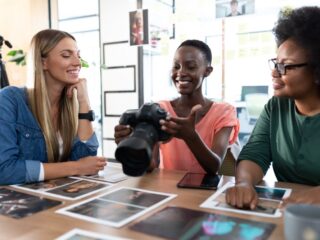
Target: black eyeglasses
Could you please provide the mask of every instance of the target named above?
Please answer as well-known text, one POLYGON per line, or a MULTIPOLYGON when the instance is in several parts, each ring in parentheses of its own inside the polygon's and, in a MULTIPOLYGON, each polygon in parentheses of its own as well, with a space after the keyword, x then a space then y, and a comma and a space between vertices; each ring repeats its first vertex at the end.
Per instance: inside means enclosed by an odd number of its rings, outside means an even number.
POLYGON ((287 70, 290 70, 296 68, 303 67, 307 65, 308 65, 308 63, 292 64, 290 64, 278 63, 276 58, 273 58, 268 60, 269 66, 271 70, 276 69, 279 74, 281 75, 285 75, 287 70))

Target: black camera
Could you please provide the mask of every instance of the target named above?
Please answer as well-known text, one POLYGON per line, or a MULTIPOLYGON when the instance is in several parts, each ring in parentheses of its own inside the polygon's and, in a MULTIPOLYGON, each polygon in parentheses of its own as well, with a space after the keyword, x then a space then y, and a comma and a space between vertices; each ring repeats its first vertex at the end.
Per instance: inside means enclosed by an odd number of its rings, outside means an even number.
POLYGON ((172 136, 161 129, 159 122, 162 119, 166 119, 168 113, 156 103, 146 103, 138 109, 128 110, 122 114, 119 123, 122 125, 129 125, 134 129, 130 136, 119 143, 115 152, 116 159, 122 163, 123 172, 130 176, 139 176, 143 175, 150 165, 152 158, 153 149, 156 142, 169 140, 172 136))

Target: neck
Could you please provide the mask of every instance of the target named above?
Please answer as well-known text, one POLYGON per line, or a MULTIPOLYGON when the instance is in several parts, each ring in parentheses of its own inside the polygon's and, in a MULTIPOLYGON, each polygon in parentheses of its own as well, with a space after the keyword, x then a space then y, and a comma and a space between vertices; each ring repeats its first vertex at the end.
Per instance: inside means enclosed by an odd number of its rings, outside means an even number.
POLYGON ((299 113, 305 116, 313 116, 320 113, 320 96, 315 97, 311 97, 303 99, 297 99, 295 100, 295 104, 299 113))

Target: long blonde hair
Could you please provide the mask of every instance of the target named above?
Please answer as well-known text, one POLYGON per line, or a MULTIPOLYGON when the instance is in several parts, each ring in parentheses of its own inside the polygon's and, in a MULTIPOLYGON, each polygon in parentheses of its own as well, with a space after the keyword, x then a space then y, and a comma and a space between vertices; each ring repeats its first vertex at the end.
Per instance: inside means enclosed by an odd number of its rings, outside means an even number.
POLYGON ((42 63, 42 59, 48 56, 48 54, 61 40, 67 37, 76 40, 73 36, 66 32, 51 29, 47 29, 39 32, 34 36, 31 42, 31 48, 29 53, 27 62, 28 70, 28 98, 31 109, 40 126, 45 138, 48 162, 57 162, 69 160, 73 141, 77 133, 78 121, 77 117, 78 113, 78 109, 77 100, 75 94, 69 99, 66 95, 66 87, 63 91, 59 102, 58 125, 57 127, 63 141, 63 153, 59 158, 59 144, 56 130, 54 128, 50 113, 50 104, 44 72, 42 63))

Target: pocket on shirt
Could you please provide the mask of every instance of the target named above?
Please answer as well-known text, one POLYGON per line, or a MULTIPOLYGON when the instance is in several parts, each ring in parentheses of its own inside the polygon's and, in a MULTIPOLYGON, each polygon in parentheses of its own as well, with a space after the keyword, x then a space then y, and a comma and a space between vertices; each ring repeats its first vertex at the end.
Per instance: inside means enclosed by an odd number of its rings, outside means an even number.
POLYGON ((17 143, 19 146, 19 157, 26 159, 37 160, 39 160, 44 159, 45 147, 45 142, 44 137, 40 129, 36 129, 32 128, 22 125, 17 124, 16 128, 17 132, 17 143))

